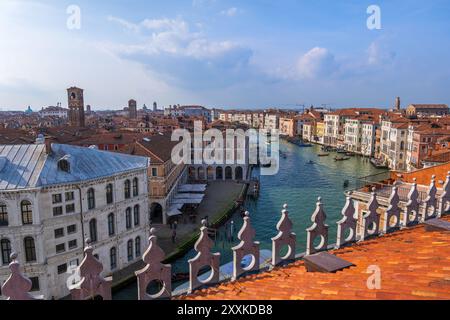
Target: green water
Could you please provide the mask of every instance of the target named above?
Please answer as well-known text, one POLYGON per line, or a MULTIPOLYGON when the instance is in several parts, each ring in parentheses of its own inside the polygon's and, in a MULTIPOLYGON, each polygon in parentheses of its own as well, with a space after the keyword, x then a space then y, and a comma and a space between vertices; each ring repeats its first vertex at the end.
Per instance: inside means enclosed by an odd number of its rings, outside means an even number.
MULTIPOLYGON (((327 157, 318 157, 317 154, 321 152, 319 146, 314 146, 310 148, 301 148, 295 145, 282 141, 279 150, 287 156, 280 158, 280 172, 274 176, 260 176, 261 183, 260 196, 257 200, 248 200, 245 207, 250 213, 252 224, 256 231, 256 240, 260 241, 262 249, 271 249, 271 238, 277 234, 276 225, 279 220, 283 204, 287 202, 290 217, 294 224, 293 230, 297 235, 297 254, 306 251, 306 230, 312 223, 310 219, 319 196, 321 197, 327 217, 327 223, 330 227, 329 242, 334 244, 336 237, 336 223, 340 218, 340 213, 345 203, 344 189, 343 185, 345 180, 350 180, 349 189, 357 187, 357 178, 379 173, 384 171, 375 168, 365 159, 361 157, 353 157, 349 160, 336 162, 333 158, 338 154, 332 153, 327 157), (312 160, 315 164, 307 164, 312 160)), ((236 236, 242 224, 242 219, 238 213, 231 219, 234 223, 234 239, 230 242, 225 239, 226 229, 230 226, 223 226, 219 231, 219 235, 214 250, 221 252, 221 265, 232 261, 232 253, 231 248, 238 243, 236 236)), ((196 255, 195 251, 191 250, 186 256, 172 264, 173 273, 188 272, 187 260, 196 255)), ((136 284, 135 282, 114 295, 114 299, 136 299, 136 284)), ((258 174, 257 170, 254 174, 258 174)))

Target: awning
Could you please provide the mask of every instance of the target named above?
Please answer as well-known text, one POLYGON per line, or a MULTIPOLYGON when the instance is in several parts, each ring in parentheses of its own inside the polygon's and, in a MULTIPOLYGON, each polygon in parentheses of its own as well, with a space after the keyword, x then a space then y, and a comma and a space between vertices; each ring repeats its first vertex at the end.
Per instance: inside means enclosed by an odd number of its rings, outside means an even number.
POLYGON ((207 185, 205 184, 184 184, 186 185, 182 185, 178 188, 178 192, 182 193, 199 192, 205 192, 207 187, 207 185))
POLYGON ((185 193, 181 193, 183 194, 178 194, 173 198, 178 199, 198 199, 203 200, 203 199, 205 195, 203 194, 197 194, 185 193))
POLYGON ((202 199, 176 199, 171 203, 176 204, 200 204, 202 201, 202 199))
POLYGON ((184 205, 182 204, 174 204, 169 208, 167 212, 167 216, 170 217, 180 215, 183 213, 179 210, 184 205))

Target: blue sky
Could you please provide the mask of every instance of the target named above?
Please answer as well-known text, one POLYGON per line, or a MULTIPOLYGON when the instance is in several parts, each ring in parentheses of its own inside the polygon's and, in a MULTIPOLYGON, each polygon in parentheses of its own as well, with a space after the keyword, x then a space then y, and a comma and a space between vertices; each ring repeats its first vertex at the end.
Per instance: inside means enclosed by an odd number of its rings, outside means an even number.
POLYGON ((30 105, 35 109, 61 101, 66 104, 65 88, 75 85, 85 89, 85 102, 95 109, 122 108, 131 97, 148 106, 157 101, 160 105, 179 104, 200 104, 212 107, 235 108, 292 107, 298 104, 339 107, 356 106, 392 107, 396 96, 400 96, 403 103, 450 103, 450 3, 446 0, 425 1, 409 0, 335 0, 248 0, 120 1, 0 0, 0 108, 21 110, 30 105), (367 7, 373 3, 381 8, 381 30, 370 30, 366 27, 367 7), (66 12, 68 5, 77 5, 81 11, 81 30, 70 30, 65 26, 69 16, 66 12))

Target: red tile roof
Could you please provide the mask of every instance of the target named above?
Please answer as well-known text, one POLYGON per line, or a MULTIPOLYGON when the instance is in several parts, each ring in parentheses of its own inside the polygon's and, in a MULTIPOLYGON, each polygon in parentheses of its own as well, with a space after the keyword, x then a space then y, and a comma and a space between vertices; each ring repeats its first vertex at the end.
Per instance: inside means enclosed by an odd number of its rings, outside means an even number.
MULTIPOLYGON (((179 297, 180 299, 195 300, 209 299, 226 300, 251 300, 272 299, 276 300, 301 299, 342 299, 346 300, 367 299, 450 299, 450 232, 446 231, 427 232, 424 225, 414 227, 383 236, 331 252, 337 256, 354 264, 355 266, 336 273, 308 273, 302 260, 284 267, 276 267, 271 271, 245 277, 235 282, 227 282, 212 288, 196 291, 191 295, 179 297), (381 289, 369 289, 367 285, 368 278, 372 274, 367 271, 370 266, 378 266, 381 273, 381 289)), ((443 220, 450 221, 450 217, 446 216, 443 220)))

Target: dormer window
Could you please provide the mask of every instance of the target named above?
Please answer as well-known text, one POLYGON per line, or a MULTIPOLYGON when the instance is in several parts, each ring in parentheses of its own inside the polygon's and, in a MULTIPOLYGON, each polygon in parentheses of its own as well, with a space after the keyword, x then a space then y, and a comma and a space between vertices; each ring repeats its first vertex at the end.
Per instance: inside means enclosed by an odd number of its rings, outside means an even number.
POLYGON ((70 163, 69 158, 70 157, 66 156, 62 158, 58 161, 58 169, 65 172, 69 173, 71 168, 70 167, 70 163))

